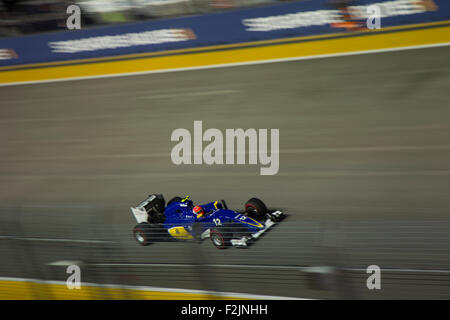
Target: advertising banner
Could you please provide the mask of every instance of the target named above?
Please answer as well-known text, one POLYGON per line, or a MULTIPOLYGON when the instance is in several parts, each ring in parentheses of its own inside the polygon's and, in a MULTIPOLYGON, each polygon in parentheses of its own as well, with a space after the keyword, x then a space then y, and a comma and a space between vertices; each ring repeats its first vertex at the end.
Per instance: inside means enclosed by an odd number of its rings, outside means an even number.
POLYGON ((52 33, 0 39, 0 66, 4 66, 83 59, 172 50, 285 38, 346 32, 350 29, 361 30, 366 28, 366 22, 372 18, 374 5, 378 11, 381 30, 388 27, 449 20, 450 14, 450 0, 366 0, 354 1, 348 8, 340 8, 328 0, 299 1, 298 2, 195 16, 168 19, 77 30, 69 30, 52 33))

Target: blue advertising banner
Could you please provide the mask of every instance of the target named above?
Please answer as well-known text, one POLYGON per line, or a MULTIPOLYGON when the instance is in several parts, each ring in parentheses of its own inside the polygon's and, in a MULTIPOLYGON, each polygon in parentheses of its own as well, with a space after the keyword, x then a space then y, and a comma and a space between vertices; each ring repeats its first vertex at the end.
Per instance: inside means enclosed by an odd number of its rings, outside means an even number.
POLYGON ((365 0, 355 1, 345 12, 331 5, 329 0, 310 0, 277 5, 196 16, 176 18, 78 30, 64 31, 46 34, 0 39, 0 66, 5 66, 114 56, 127 54, 140 53, 237 43, 313 35, 338 33, 348 30, 345 24, 349 21, 364 28, 371 15, 368 10, 369 5, 377 5, 381 18, 381 28, 386 27, 448 20, 450 16, 450 0, 365 0))

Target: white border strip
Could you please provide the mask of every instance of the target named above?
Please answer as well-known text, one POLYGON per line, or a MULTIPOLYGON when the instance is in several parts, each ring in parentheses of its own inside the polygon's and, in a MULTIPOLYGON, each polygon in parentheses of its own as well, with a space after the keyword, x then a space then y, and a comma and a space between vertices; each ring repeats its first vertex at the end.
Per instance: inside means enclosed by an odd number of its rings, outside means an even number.
MULTIPOLYGON (((199 70, 229 67, 263 64, 295 61, 337 57, 357 55, 377 53, 381 53, 399 51, 440 47, 449 46, 450 42, 423 45, 399 47, 393 48, 378 49, 359 51, 354 51, 341 53, 317 55, 297 57, 262 60, 234 63, 216 64, 203 66, 179 68, 156 70, 135 72, 103 75, 90 76, 44 80, 26 81, 20 82, 4 83, 0 84, 0 87, 33 84, 49 83, 80 80, 84 80, 108 78, 144 75, 151 74, 199 70)), ((10 71, 1 71, 5 73, 10 71)))
MULTIPOLYGON (((219 298, 240 298, 245 299, 268 300, 312 300, 314 299, 303 298, 299 298, 279 296, 259 295, 243 293, 224 292, 220 292, 200 290, 195 290, 174 288, 170 288, 147 286, 139 286, 121 285, 105 284, 81 283, 81 287, 85 286, 101 288, 122 289, 142 291, 148 291, 174 293, 188 294, 211 295, 216 296, 219 298)), ((33 283, 40 284, 61 285, 66 286, 66 282, 62 281, 54 281, 22 278, 6 277, 0 277, 0 281, 30 282, 33 283)))
POLYGON ((97 244, 110 244, 117 243, 112 241, 96 240, 91 240, 75 239, 53 238, 35 238, 29 237, 7 236, 0 236, 0 240, 8 240, 29 241, 33 241, 50 242, 71 243, 76 243, 97 244))
MULTIPOLYGON (((223 264, 203 264, 203 266, 212 268, 216 268, 255 269, 278 270, 289 270, 305 272, 311 272, 311 268, 326 268, 329 266, 319 266, 311 267, 293 266, 271 265, 257 265, 223 264)), ((180 264, 160 263, 162 264, 154 263, 94 263, 89 265, 101 267, 194 267, 197 265, 191 264, 180 264)), ((434 269, 427 269, 385 268, 381 268, 381 271, 385 272, 410 273, 435 273, 450 274, 450 270, 434 269)), ((367 270, 363 268, 343 268, 344 271, 357 271, 366 272, 367 270)))

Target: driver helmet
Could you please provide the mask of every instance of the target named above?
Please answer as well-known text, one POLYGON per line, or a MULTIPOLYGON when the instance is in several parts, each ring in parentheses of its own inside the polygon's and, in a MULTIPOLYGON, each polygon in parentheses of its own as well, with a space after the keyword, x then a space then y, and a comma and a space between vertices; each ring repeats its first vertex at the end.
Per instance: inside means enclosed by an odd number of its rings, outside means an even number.
POLYGON ((193 208, 193 213, 197 216, 195 217, 199 218, 203 217, 205 213, 203 208, 200 206, 198 205, 193 208))

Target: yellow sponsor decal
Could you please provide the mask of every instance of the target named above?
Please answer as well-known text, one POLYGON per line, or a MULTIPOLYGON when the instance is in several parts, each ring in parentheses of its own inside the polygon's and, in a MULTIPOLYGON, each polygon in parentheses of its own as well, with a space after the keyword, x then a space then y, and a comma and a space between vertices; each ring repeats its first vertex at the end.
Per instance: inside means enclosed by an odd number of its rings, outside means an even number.
POLYGON ((193 239, 193 237, 184 227, 180 226, 179 227, 175 227, 168 229, 170 235, 175 238, 177 239, 184 240, 188 240, 193 239))
POLYGON ((247 221, 240 221, 243 222, 250 225, 260 228, 264 227, 261 223, 249 217, 247 217, 247 219, 252 221, 253 222, 255 223, 251 223, 247 221))

